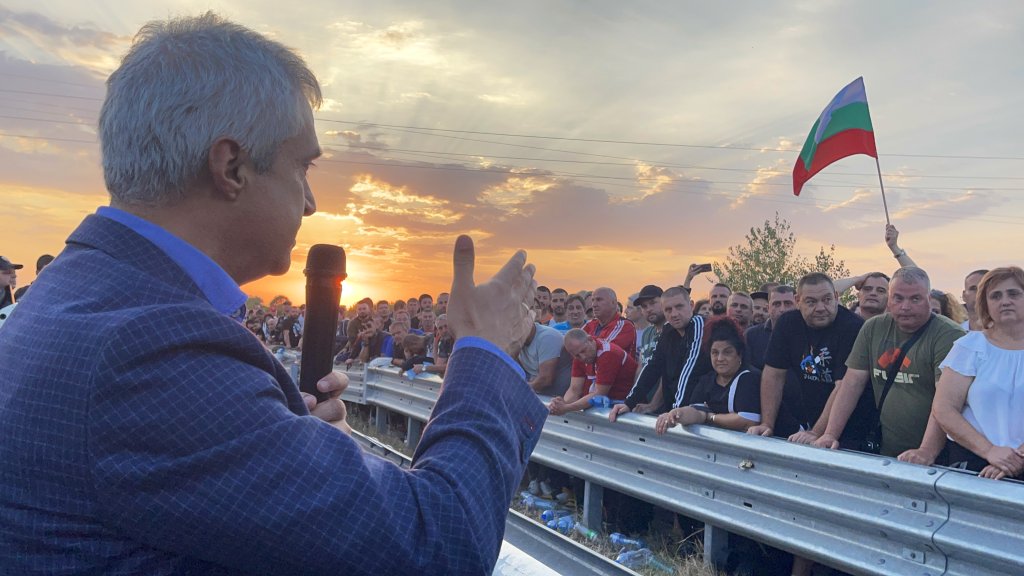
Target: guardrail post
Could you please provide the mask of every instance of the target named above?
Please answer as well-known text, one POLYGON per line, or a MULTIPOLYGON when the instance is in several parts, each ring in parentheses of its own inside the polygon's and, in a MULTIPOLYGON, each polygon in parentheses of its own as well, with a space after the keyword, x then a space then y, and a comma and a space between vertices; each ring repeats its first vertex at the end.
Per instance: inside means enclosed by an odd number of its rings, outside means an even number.
POLYGON ((388 410, 380 406, 375 406, 375 426, 378 434, 383 435, 388 429, 388 410))
POLYGON ((722 528, 713 525, 709 523, 705 523, 704 532, 704 565, 719 568, 724 568, 726 562, 729 549, 729 532, 722 528))
POLYGON ((585 483, 585 489, 583 507, 583 516, 582 521, 585 526, 598 531, 602 525, 603 493, 604 487, 588 480, 585 483))
POLYGON ((415 449, 421 437, 423 424, 418 420, 411 417, 407 417, 407 431, 406 446, 410 449, 415 449))

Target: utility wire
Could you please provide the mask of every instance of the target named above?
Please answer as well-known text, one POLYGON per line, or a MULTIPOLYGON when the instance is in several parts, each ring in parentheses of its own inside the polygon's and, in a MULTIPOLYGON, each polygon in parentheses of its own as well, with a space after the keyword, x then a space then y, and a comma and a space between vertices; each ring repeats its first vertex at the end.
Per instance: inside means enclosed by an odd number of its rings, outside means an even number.
MULTIPOLYGON (((603 139, 566 137, 496 132, 462 130, 403 125, 398 125, 369 122, 359 122, 325 118, 321 116, 318 120, 349 125, 356 125, 407 130, 421 130, 437 132, 466 134, 563 141, 633 145, 723 150, 792 152, 798 153, 801 149, 758 147, 722 146, 691 144, 603 139)), ((1024 160, 1024 157, 1002 156, 939 155, 921 154, 888 153, 884 156, 898 157, 992 160, 1024 160)))
MULTIPOLYGON (((320 121, 349 125, 387 128, 401 130, 409 130, 518 138, 560 141, 665 147, 719 150, 791 152, 798 152, 801 150, 790 148, 746 147, 727 145, 715 145, 625 140, 569 137, 529 134, 464 130, 360 121, 344 120, 317 116, 320 121)), ((1014 156, 950 155, 894 153, 886 153, 886 157, 931 158, 940 159, 1005 160, 1024 160, 1024 157, 1014 156)), ((0 89, 0 92, 97 101, 102 101, 102 98, 67 95, 63 94, 5 89, 0 89)), ((5 74, 9 76, 17 76, 12 74, 5 74)), ((38 80, 46 80, 38 78, 32 78, 38 80)))

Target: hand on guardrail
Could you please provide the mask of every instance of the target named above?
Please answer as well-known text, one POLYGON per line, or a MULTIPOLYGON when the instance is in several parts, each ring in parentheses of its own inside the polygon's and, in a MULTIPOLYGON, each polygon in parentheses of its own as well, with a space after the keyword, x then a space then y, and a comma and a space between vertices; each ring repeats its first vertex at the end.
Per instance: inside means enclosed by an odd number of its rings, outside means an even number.
POLYGON ((656 418, 655 429, 656 433, 660 435, 665 433, 668 429, 678 425, 680 415, 676 410, 678 409, 674 409, 669 412, 659 415, 657 419, 656 418))
POLYGON ((937 454, 935 454, 930 451, 920 448, 916 448, 914 449, 909 449, 898 455, 897 459, 902 462, 917 464, 925 466, 931 466, 935 461, 937 454))
POLYGON ((536 284, 534 278, 535 268, 533 264, 526 264, 526 251, 518 250, 490 281, 478 286, 474 282, 475 251, 473 241, 469 236, 461 235, 456 240, 453 258, 454 272, 451 294, 447 310, 449 328, 457 338, 472 336, 487 339, 515 359, 529 335, 534 321, 531 312, 536 284))
POLYGON ((314 395, 302 393, 303 399, 311 414, 329 423, 347 433, 351 433, 351 429, 346 421, 347 413, 344 402, 339 399, 341 395, 350 383, 346 374, 333 371, 316 383, 318 390, 325 393, 329 393, 329 397, 318 404, 314 395))
POLYGON ((984 478, 996 480, 1000 480, 1007 477, 1007 473, 993 465, 989 465, 983 468, 979 474, 979 477, 984 478))
POLYGON ((808 434, 816 438, 810 443, 814 446, 819 448, 834 449, 832 450, 839 449, 840 445, 839 440, 827 432, 818 437, 812 432, 801 432, 797 434, 808 434))
MULTIPOLYGON (((1012 448, 1001 446, 992 446, 984 455, 985 459, 992 465, 986 468, 994 467, 1008 476, 1014 477, 1020 475, 1024 469, 1024 459, 1012 448)), ((990 474, 982 477, 990 478, 994 478, 996 472, 990 472, 990 474)))
POLYGON ((629 407, 625 404, 618 404, 614 405, 610 408, 608 418, 610 422, 615 422, 618 416, 621 414, 629 413, 631 411, 629 407))
POLYGON ((562 415, 570 411, 569 407, 569 403, 566 402, 562 396, 554 396, 549 403, 549 413, 553 415, 562 415))
POLYGON ((769 437, 773 436, 774 431, 772 427, 765 425, 761 424, 759 425, 753 426, 747 429, 747 434, 763 436, 769 437))
POLYGON ((789 436, 788 441, 795 443, 810 445, 819 439, 818 435, 812 431, 808 430, 801 430, 789 436))

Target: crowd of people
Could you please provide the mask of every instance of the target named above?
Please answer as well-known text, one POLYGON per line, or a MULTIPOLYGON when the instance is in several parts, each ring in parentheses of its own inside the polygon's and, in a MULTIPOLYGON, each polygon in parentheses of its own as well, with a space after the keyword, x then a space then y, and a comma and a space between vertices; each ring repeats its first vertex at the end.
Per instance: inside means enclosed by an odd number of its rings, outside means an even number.
MULTIPOLYGON (((707 266, 691 264, 682 284, 665 289, 649 284, 622 301, 608 286, 576 292, 537 286, 533 311, 535 323, 516 359, 535 393, 551 397, 547 410, 554 415, 608 405, 611 422, 627 412, 656 416, 654 429, 658 435, 677 425, 703 424, 825 448, 872 452, 923 465, 939 464, 973 471, 984 479, 1024 478, 1024 419, 1024 351, 1024 271, 1015 266, 968 272, 960 298, 932 287, 928 274, 895 245, 896 230, 889 226, 886 239, 900 266, 891 276, 878 271, 836 280, 818 272, 806 274, 793 287, 768 280, 754 293, 735 291, 722 282, 714 284, 705 298, 696 299, 689 285, 707 266), (849 289, 857 295, 846 307, 839 299, 849 289)), ((394 301, 363 299, 350 310, 341 306, 335 343, 336 365, 375 362, 397 366, 411 376, 426 372, 443 376, 456 339, 447 326, 448 292, 394 301)), ((245 325, 263 344, 301 350, 306 307, 285 301, 272 308, 256 305, 246 309, 245 325)), ((528 489, 538 495, 563 498, 572 492, 572 477, 531 464, 528 468, 528 489)), ((634 531, 651 518, 650 506, 620 494, 606 494, 606 511, 618 507, 617 521, 634 531)), ((24 267, 0 256, 3 308, 15 303, 31 286, 17 288, 17 270, 24 267)), ((810 563, 797 558, 793 573, 808 573, 810 563)), ((37 260, 37 274, 54 259, 46 254, 37 260)))
MULTIPOLYGON (((900 266, 891 276, 878 270, 849 278, 833 279, 821 273, 807 273, 794 287, 767 280, 755 293, 735 291, 723 283, 714 284, 705 298, 696 298, 689 285, 707 266, 691 265, 682 284, 665 289, 649 284, 622 301, 610 287, 577 291, 537 286, 534 308, 535 324, 517 359, 536 393, 552 397, 548 410, 555 415, 590 408, 595 397, 608 397, 611 421, 628 412, 657 416, 655 427, 659 434, 676 425, 700 423, 827 448, 840 448, 877 453, 924 465, 941 464, 972 470, 987 478, 1024 477, 1024 424, 1011 416, 1024 406, 1015 391, 1024 384, 1024 278, 1017 267, 970 271, 965 278, 962 299, 932 287, 929 276, 897 245, 898 231, 888 225, 885 240, 900 266), (852 289, 857 298, 844 307, 839 297, 852 289)), ((335 351, 337 364, 365 363, 382 357, 407 370, 443 375, 454 341, 446 320, 448 293, 394 301, 363 299, 350 310, 340 309, 335 351)), ((266 344, 300 348, 305 307, 285 302, 272 311, 259 306, 249 309, 247 325, 266 344)))
MULTIPOLYGON (((588 409, 596 396, 609 398, 611 421, 628 412, 655 415, 658 433, 678 424, 702 423, 817 446, 874 452, 925 465, 944 464, 974 470, 987 479, 1024 476, 1024 423, 1014 416, 1023 406, 1016 390, 1024 384, 1024 278, 1017 267, 970 271, 965 277, 961 303, 952 293, 932 288, 928 275, 896 244, 897 230, 889 225, 885 240, 901 266, 891 276, 879 271, 836 280, 820 273, 805 274, 794 287, 767 280, 758 291, 747 294, 717 282, 703 299, 691 293, 690 284, 706 267, 691 265, 681 285, 665 289, 649 284, 622 302, 610 287, 571 293, 562 288, 537 287, 534 310, 536 322, 517 359, 536 393, 552 397, 551 414, 588 409), (854 289, 857 298, 847 306, 840 305, 840 294, 854 289)), ((443 374, 455 341, 447 326, 448 293, 439 293, 436 300, 429 294, 396 301, 362 299, 351 310, 341 307, 335 344, 336 363, 349 366, 384 358, 405 371, 443 374)), ((266 345, 301 349, 305 307, 286 301, 270 309, 258 304, 247 309, 246 326, 266 345)), ((29 286, 16 289, 18 264, 0 256, 5 307, 24 295, 29 286)), ((54 257, 44 254, 37 261, 37 275, 54 257)))
MULTIPOLYGON (((660 434, 677 425, 703 424, 820 447, 872 452, 923 465, 940 464, 974 471, 984 478, 1024 478, 1024 420, 1014 417, 1024 409, 1024 273, 1018 266, 972 271, 965 276, 962 301, 949 292, 933 289, 928 274, 895 245, 896 230, 889 226, 886 239, 901 266, 890 276, 878 270, 851 278, 833 279, 821 273, 807 273, 793 287, 769 280, 754 293, 735 291, 722 282, 714 285, 705 298, 696 299, 689 285, 707 266, 691 265, 682 284, 665 289, 649 284, 622 301, 608 286, 574 292, 540 285, 536 290, 532 331, 516 357, 535 393, 551 397, 548 408, 555 416, 604 404, 612 421, 629 412, 656 416, 654 430, 660 434), (845 307, 839 297, 850 289, 857 297, 845 307)), ((443 375, 456 338, 447 328, 448 293, 394 301, 362 299, 351 310, 341 307, 335 344, 336 365, 376 361, 401 367, 402 373, 443 375)), ((286 301, 271 309, 258 304, 247 310, 245 324, 265 345, 301 349, 305 308, 286 301)), ((555 496, 572 485, 569 477, 531 464, 528 489, 542 496, 555 496)), ((5 282, 5 304, 16 302, 16 274, 22 266, 0 256, 0 279, 5 282)), ((37 272, 54 259, 46 254, 38 260, 37 272)))
MULTIPOLYGON (((692 293, 690 284, 707 266, 691 265, 682 284, 665 289, 649 284, 622 301, 608 286, 571 293, 563 288, 537 287, 534 309, 536 323, 517 358, 535 392, 550 397, 549 412, 554 415, 608 405, 611 421, 628 412, 656 416, 654 430, 661 435, 675 425, 703 424, 820 447, 876 453, 923 465, 938 464, 975 471, 983 478, 1024 478, 1024 421, 1014 417, 1024 406, 1024 273, 1017 266, 968 272, 960 300, 950 293, 932 288, 929 276, 896 244, 897 230, 889 225, 885 238, 900 267, 890 275, 877 270, 854 277, 833 279, 822 273, 808 273, 792 286, 766 280, 757 292, 745 293, 718 282, 703 299, 692 293), (857 297, 844 307, 840 297, 852 289, 857 297)), ((436 302, 427 294, 401 302, 361 300, 349 316, 342 312, 337 341, 338 363, 367 362, 383 356, 404 369, 442 374, 453 340, 444 320, 448 294, 441 293, 436 302)), ((571 477, 532 464, 528 470, 529 490, 541 496, 558 497, 573 486, 571 477)), ((289 314, 301 316, 297 308, 288 308, 276 332, 287 334, 289 314)), ((265 318, 256 333, 273 333, 265 318)), ((643 507, 638 500, 625 506, 643 507)))

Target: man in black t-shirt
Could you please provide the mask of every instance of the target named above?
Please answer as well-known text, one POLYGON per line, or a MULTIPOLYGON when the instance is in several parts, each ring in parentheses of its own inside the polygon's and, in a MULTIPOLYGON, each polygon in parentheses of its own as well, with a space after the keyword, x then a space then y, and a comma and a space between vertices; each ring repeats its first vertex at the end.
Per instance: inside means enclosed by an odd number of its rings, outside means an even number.
POLYGON ((300 309, 297 307, 290 307, 284 320, 281 321, 279 328, 281 332, 286 346, 290 348, 298 348, 300 343, 301 333, 301 328, 299 321, 300 309))
MULTIPOLYGON (((799 443, 812 443, 824 431, 835 385, 845 376, 846 362, 864 320, 838 305, 838 299, 832 280, 822 273, 810 273, 801 278, 797 287, 797 309, 781 316, 771 335, 761 382, 762 424, 749 428, 748 433, 766 436, 782 436, 799 443), (787 371, 796 371, 799 375, 797 387, 785 387, 787 371)), ((865 437, 874 409, 873 399, 866 392, 861 397, 840 442, 845 447, 857 448, 865 437)))

